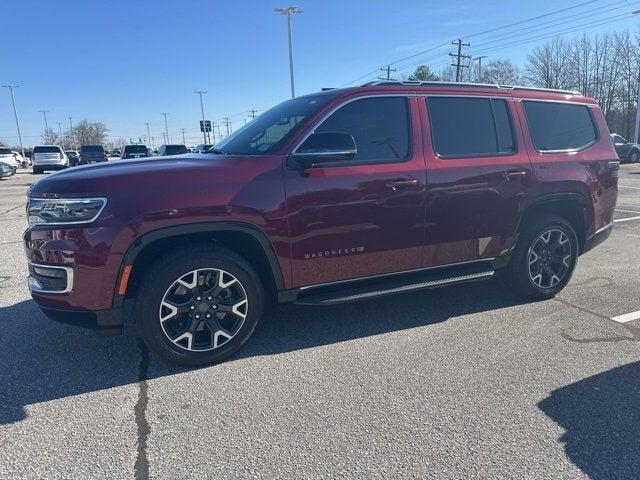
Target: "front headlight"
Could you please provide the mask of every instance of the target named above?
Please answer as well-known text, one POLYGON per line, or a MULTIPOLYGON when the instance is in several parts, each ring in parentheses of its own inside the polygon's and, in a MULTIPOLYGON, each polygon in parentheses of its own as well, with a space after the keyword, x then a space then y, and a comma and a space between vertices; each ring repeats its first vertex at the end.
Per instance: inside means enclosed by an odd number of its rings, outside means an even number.
POLYGON ((27 213, 28 221, 30 226, 39 225, 66 225, 92 223, 99 216, 107 202, 106 198, 68 199, 48 199, 30 198, 27 203, 27 213))

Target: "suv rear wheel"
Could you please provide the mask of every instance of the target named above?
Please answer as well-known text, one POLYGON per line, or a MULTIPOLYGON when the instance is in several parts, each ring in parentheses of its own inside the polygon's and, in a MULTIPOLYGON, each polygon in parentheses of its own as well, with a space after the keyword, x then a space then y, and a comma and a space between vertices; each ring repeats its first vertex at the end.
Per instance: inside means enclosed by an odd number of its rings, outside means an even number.
POLYGON ((183 249, 161 258, 147 271, 139 287, 135 305, 135 317, 144 340, 151 349, 168 360, 184 365, 194 366, 216 363, 224 360, 240 349, 254 331, 262 312, 264 300, 264 292, 259 278, 242 257, 227 249, 207 246, 201 246, 189 249, 183 249))
POLYGON ((554 216, 541 216, 536 218, 522 230, 520 237, 511 257, 508 265, 502 272, 502 276, 509 287, 522 296, 532 299, 545 299, 552 298, 566 286, 572 275, 578 258, 578 243, 575 231, 569 222, 560 217, 554 216))
POLYGON ((640 152, 637 150, 633 150, 629 155, 629 163, 638 163, 640 160, 640 152))

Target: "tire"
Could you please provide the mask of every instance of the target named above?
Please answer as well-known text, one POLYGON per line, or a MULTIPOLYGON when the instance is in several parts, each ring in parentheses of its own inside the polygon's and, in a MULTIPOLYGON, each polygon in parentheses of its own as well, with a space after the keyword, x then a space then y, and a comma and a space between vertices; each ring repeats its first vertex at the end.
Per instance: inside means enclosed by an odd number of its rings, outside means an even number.
POLYGON ((208 365, 226 360, 243 346, 255 330, 263 311, 265 294, 259 277, 247 262, 233 251, 212 245, 201 245, 190 248, 182 248, 157 260, 145 274, 138 288, 134 308, 134 314, 141 336, 149 348, 172 363, 188 366, 208 365))
POLYGON ((524 226, 508 264, 500 273, 505 282, 513 291, 527 299, 542 300, 552 298, 562 290, 570 280, 576 265, 579 247, 577 236, 571 224, 561 217, 550 215, 541 215, 534 218, 529 224, 524 226), (550 236, 546 236, 548 232, 552 232, 550 236), (555 274, 555 280, 551 273, 555 274))
POLYGON ((636 163, 640 162, 640 152, 636 150, 632 150, 634 151, 631 151, 628 158, 628 162, 634 164, 632 163, 636 163))
POLYGON ((42 172, 43 171, 39 168, 35 167, 33 167, 32 172, 35 176, 37 174, 41 174, 42 172))

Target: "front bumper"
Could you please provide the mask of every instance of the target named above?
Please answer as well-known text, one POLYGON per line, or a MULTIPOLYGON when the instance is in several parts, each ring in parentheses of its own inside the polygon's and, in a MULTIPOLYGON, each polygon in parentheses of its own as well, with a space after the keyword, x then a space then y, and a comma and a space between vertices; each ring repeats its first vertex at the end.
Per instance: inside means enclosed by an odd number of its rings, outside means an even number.
POLYGON ((608 239, 614 226, 614 221, 597 230, 594 234, 586 238, 582 253, 585 253, 599 245, 608 239))
POLYGON ((98 330, 106 334, 120 334, 124 323, 122 309, 120 308, 95 311, 85 311, 63 310, 46 308, 39 305, 42 312, 50 319, 58 322, 80 327, 98 330))

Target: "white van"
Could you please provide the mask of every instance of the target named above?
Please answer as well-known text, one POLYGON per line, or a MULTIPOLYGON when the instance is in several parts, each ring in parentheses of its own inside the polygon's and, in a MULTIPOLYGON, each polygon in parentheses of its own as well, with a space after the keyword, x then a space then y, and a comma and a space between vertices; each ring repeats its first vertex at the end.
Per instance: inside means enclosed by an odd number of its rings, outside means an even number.
POLYGON ((32 157, 33 173, 36 174, 44 172, 46 170, 54 170, 66 168, 69 166, 69 159, 62 148, 62 147, 55 145, 41 145, 34 147, 32 157))

